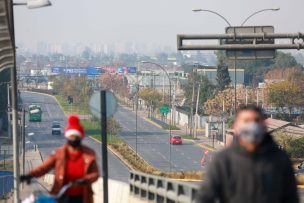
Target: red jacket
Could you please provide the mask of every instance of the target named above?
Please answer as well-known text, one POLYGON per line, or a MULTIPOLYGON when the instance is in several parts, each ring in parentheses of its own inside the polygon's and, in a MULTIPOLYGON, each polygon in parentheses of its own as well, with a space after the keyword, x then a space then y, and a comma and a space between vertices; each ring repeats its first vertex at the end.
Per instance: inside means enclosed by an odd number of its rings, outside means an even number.
MULTIPOLYGON (((59 148, 43 162, 43 164, 39 166, 30 172, 29 175, 35 177, 39 177, 44 175, 50 171, 50 170, 54 169, 55 177, 54 184, 51 191, 51 194, 57 194, 64 184, 65 170, 66 155, 67 145, 65 144, 59 148)), ((96 161, 96 156, 94 151, 88 147, 82 145, 83 152, 84 166, 85 176, 82 178, 86 180, 84 187, 84 193, 83 197, 84 203, 93 203, 93 192, 91 188, 92 183, 98 179, 99 175, 98 169, 96 161)))

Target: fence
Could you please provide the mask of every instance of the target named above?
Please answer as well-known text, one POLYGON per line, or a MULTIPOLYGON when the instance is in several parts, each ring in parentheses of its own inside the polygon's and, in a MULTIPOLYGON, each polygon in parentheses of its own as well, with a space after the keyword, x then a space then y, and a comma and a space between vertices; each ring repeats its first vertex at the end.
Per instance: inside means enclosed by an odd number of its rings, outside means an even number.
POLYGON ((11 192, 11 191, 13 187, 13 176, 11 172, 1 172, 0 170, 0 199, 6 195, 7 193, 11 192))
POLYGON ((198 185, 183 182, 179 182, 162 177, 150 175, 143 173, 135 171, 130 171, 130 195, 137 197, 143 200, 151 202, 164 203, 191 203, 195 201, 195 196, 198 189, 198 185))
POLYGON ((8 163, 11 159, 12 161, 13 151, 14 150, 7 148, 5 148, 0 146, 0 169, 6 169, 10 167, 8 163))

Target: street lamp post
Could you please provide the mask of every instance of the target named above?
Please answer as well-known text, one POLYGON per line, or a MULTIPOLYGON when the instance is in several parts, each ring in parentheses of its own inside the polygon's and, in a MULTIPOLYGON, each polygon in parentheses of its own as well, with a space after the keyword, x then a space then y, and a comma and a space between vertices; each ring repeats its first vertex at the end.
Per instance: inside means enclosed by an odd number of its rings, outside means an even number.
MULTIPOLYGON (((169 135, 171 141, 172 134, 171 130, 172 126, 172 110, 171 93, 171 81, 170 77, 168 73, 165 69, 164 67, 159 64, 153 62, 145 61, 140 62, 146 64, 151 64, 156 66, 163 70, 168 78, 169 82, 169 101, 171 113, 170 114, 171 119, 170 117, 169 128, 169 135)), ((172 168, 171 164, 172 166, 171 159, 171 145, 170 143, 169 152, 169 156, 170 168, 170 172, 172 168)))
POLYGON ((20 202, 19 179, 20 172, 19 165, 19 155, 18 140, 17 131, 18 133, 17 124, 18 120, 17 95, 17 83, 16 60, 16 51, 14 22, 14 10, 13 6, 26 6, 30 9, 39 8, 52 5, 50 4, 52 3, 48 0, 28 0, 24 3, 15 3, 14 4, 12 0, 10 0, 9 8, 11 17, 10 21, 11 25, 11 36, 13 51, 13 59, 14 57, 13 65, 11 68, 10 74, 11 80, 11 104, 12 122, 12 126, 13 148, 13 163, 14 169, 13 173, 14 179, 14 195, 13 199, 15 203, 19 203, 20 202))
POLYGON ((137 130, 138 126, 138 103, 139 91, 139 87, 138 72, 136 74, 136 95, 135 93, 136 98, 134 99, 136 99, 135 104, 135 146, 136 156, 136 160, 138 157, 138 128, 137 130))

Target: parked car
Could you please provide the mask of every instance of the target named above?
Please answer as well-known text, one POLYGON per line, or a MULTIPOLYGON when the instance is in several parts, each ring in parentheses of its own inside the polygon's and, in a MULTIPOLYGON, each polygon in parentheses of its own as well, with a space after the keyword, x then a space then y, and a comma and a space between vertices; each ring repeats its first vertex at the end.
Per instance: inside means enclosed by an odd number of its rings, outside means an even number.
POLYGON ((179 136, 172 136, 170 139, 170 144, 177 145, 183 144, 182 143, 182 138, 179 136))
POLYGON ((61 135, 61 129, 60 122, 58 121, 53 121, 52 124, 52 135, 61 135))

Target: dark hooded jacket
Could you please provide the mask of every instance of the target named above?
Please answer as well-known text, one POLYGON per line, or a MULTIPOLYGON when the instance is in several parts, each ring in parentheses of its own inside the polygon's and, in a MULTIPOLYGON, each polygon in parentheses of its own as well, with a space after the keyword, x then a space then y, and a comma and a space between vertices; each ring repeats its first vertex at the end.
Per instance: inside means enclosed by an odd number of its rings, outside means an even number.
POLYGON ((279 149, 270 135, 266 135, 263 141, 256 152, 252 153, 247 152, 244 148, 240 146, 238 140, 234 141, 231 146, 216 154, 209 166, 206 178, 203 182, 202 186, 198 193, 197 198, 197 203, 212 203, 216 202, 225 203, 297 203, 299 202, 294 174, 291 163, 288 156, 284 151, 279 149))

